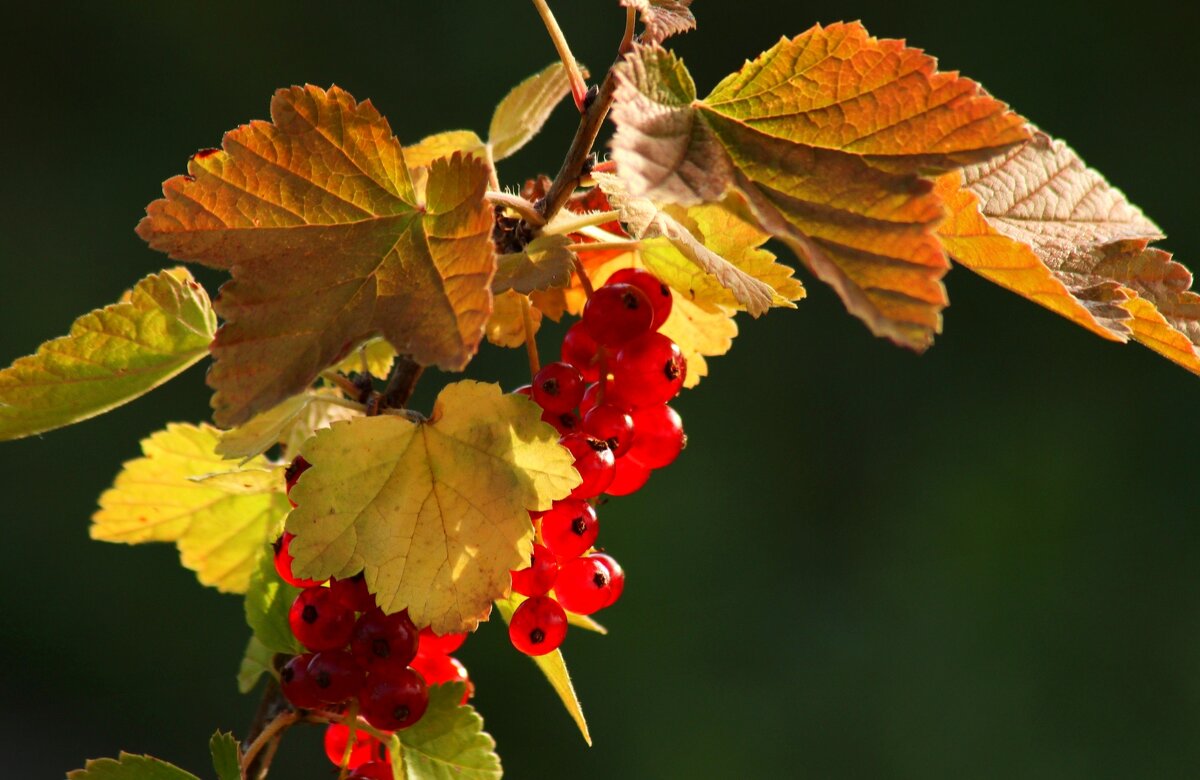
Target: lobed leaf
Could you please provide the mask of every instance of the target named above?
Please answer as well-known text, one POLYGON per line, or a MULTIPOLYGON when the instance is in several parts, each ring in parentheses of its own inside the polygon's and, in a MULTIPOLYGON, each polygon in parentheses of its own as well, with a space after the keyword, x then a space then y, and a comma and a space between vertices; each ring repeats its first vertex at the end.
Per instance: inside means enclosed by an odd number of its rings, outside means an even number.
POLYGON ((695 29, 696 21, 689 7, 693 0, 621 0, 621 6, 636 9, 645 28, 640 39, 645 43, 660 43, 668 37, 695 29))
POLYGON ((727 78, 704 100, 698 100, 693 81, 679 58, 660 48, 637 47, 619 66, 613 156, 631 192, 661 202, 685 205, 720 202, 731 189, 742 195, 758 227, 786 242, 874 333, 916 350, 926 349, 941 326, 940 312, 948 302, 940 280, 949 266, 934 230, 942 215, 941 203, 923 174, 949 170, 996 155, 1029 138, 1021 119, 966 78, 936 71, 935 60, 899 41, 874 39, 858 23, 817 26, 796 38, 786 39, 727 78))
POLYGON ((1163 236, 1158 228, 1098 173, 1090 168, 1065 144, 1038 132, 1031 142, 1005 156, 943 177, 937 184, 951 206, 951 218, 939 230, 945 248, 960 263, 1008 289, 1041 304, 1110 340, 1125 341, 1131 337, 1193 372, 1200 374, 1200 295, 1190 290, 1192 274, 1165 252, 1149 245, 1163 236))
POLYGON ((355 349, 342 361, 335 366, 334 370, 348 375, 355 372, 362 373, 365 365, 366 371, 375 377, 380 378, 388 376, 397 353, 394 347, 383 338, 374 338, 368 340, 355 349))
POLYGON ((510 91, 498 105, 492 117, 488 134, 488 142, 491 146, 494 161, 499 161, 516 153, 538 134, 556 106, 570 93, 570 85, 566 70, 561 62, 556 62, 524 80, 510 91))
POLYGON ((428 709, 417 723, 397 733, 403 745, 403 763, 407 780, 498 780, 503 774, 499 757, 495 752, 495 741, 483 728, 483 720, 473 707, 460 704, 465 691, 463 683, 450 683, 430 687, 428 709))
POLYGON ((510 290, 495 296, 493 310, 486 329, 486 335, 489 342, 499 347, 516 348, 524 346, 526 341, 525 309, 528 309, 529 323, 532 330, 531 336, 536 334, 540 327, 543 315, 541 310, 531 305, 527 297, 510 290))
POLYGON ((0 372, 0 440, 18 439, 86 420, 131 401, 171 379, 206 356, 217 326, 208 295, 184 268, 163 271, 145 278, 120 302, 82 316, 73 323, 69 335, 44 343, 36 354, 18 359, 12 366, 0 372))
MULTIPOLYGON (((591 747, 592 741, 582 708, 574 688, 561 651, 557 649, 549 653, 531 658, 546 678, 580 731, 586 743, 591 747)), ((520 601, 511 599, 497 600, 496 606, 507 625, 520 601)))
POLYGON ((240 767, 241 753, 240 745, 231 733, 218 731, 210 739, 210 751, 218 780, 241 780, 241 771, 240 767))
POLYGON ((282 443, 289 455, 298 452, 300 446, 318 430, 325 428, 337 421, 362 416, 361 412, 339 405, 333 401, 342 394, 332 389, 319 389, 291 397, 271 409, 257 415, 241 426, 222 433, 214 451, 225 458, 238 458, 251 459, 282 443))
POLYGON ((460 153, 432 160, 423 191, 415 189, 404 154, 386 121, 369 102, 358 103, 342 89, 307 86, 278 90, 271 104, 272 123, 255 121, 226 134, 222 149, 198 154, 189 162, 188 173, 165 182, 163 199, 151 203, 137 231, 152 247, 177 258, 229 271, 234 278, 224 286, 215 310, 225 319, 212 347, 215 363, 209 375, 217 424, 230 428, 306 389, 321 371, 341 360, 353 345, 377 334, 420 363, 454 371, 463 368, 476 351, 492 304, 490 286, 495 263, 490 235, 492 210, 483 197, 491 173, 485 160, 460 153))
POLYGON ((290 544, 297 576, 319 579, 352 576, 364 570, 367 584, 386 613, 407 609, 415 623, 441 633, 471 631, 489 614, 491 603, 510 589, 510 570, 519 567, 531 555, 533 530, 527 511, 548 509, 553 501, 565 497, 580 480, 568 451, 558 444, 555 429, 540 421, 540 410, 525 397, 502 394, 498 386, 464 380, 443 388, 428 422, 415 423, 396 415, 361 418, 333 425, 310 440, 301 453, 313 466, 291 492, 299 507, 288 517, 287 528, 297 536, 290 544))
POLYGON ((527 295, 535 291, 565 286, 570 282, 574 267, 575 253, 567 248, 571 243, 568 237, 560 235, 543 235, 534 239, 520 252, 502 254, 497 259, 497 270, 493 282, 493 292, 498 294, 510 290, 527 295))
POLYGON ((199 780, 196 776, 168 763, 146 755, 136 755, 122 752, 117 759, 92 759, 87 761, 84 768, 66 773, 68 780, 199 780))
POLYGON ((431 167, 434 161, 443 157, 448 158, 459 152, 465 155, 482 155, 486 150, 486 145, 473 130, 456 130, 437 133, 426 137, 414 145, 403 148, 404 163, 411 169, 431 167))
POLYGON ((102 494, 90 530, 93 539, 130 544, 149 542, 174 542, 179 549, 183 566, 196 572, 201 582, 224 592, 245 593, 263 548, 278 535, 282 519, 288 511, 288 500, 278 488, 283 476, 276 470, 269 485, 261 474, 276 468, 262 457, 253 458, 237 469, 215 453, 220 431, 207 425, 172 424, 140 442, 144 457, 126 462, 111 488, 102 494), (234 482, 210 479, 213 474, 229 475, 234 482), (235 481, 245 475, 246 482, 235 481))

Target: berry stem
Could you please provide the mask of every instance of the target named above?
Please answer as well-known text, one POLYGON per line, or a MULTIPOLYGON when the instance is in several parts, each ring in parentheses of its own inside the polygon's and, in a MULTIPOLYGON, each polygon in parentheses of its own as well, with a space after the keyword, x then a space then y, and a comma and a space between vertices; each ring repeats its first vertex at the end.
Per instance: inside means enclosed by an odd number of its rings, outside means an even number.
POLYGON ((266 776, 269 766, 269 761, 260 766, 256 763, 256 759, 266 746, 302 718, 295 712, 289 709, 278 714, 264 725, 261 731, 247 747, 243 755, 241 766, 243 777, 253 780, 266 776))
POLYGON ((580 113, 586 113, 585 98, 587 91, 587 85, 563 33, 546 0, 533 0, 534 5, 542 19, 567 72, 574 101, 580 113))
POLYGON ((522 295, 520 299, 523 331, 530 369, 531 377, 537 375, 541 369, 540 361, 531 312, 531 303, 527 296, 522 295))
POLYGON ((349 764, 356 741, 356 733, 359 729, 358 717, 359 703, 356 696, 352 701, 345 718, 345 724, 349 730, 340 765, 340 770, 338 780, 345 780, 349 772, 349 764))
POLYGON ((361 395, 361 389, 339 372, 332 370, 328 370, 321 373, 321 377, 333 385, 337 386, 346 396, 357 401, 361 395))
POLYGON ((619 47, 619 54, 623 55, 629 52, 633 49, 633 45, 637 16, 637 12, 635 8, 631 6, 626 8, 626 24, 622 40, 619 47))
POLYGON ((586 298, 590 299, 594 292, 593 286, 579 257, 577 255, 573 258, 573 262, 580 284, 584 290, 586 298))
POLYGON ((620 216, 620 212, 615 210, 600 212, 593 212, 565 218, 546 228, 543 233, 549 235, 563 235, 578 232, 584 229, 601 225, 617 220, 620 216))
POLYGON ((538 228, 545 226, 545 219, 532 203, 519 196, 497 191, 489 191, 484 194, 486 199, 495 204, 503 206, 517 213, 531 226, 538 228))
POLYGON ((603 241, 587 243, 570 244, 565 247, 568 250, 573 252, 606 250, 615 250, 630 251, 638 249, 641 245, 639 241, 633 240, 616 240, 612 241, 603 241))

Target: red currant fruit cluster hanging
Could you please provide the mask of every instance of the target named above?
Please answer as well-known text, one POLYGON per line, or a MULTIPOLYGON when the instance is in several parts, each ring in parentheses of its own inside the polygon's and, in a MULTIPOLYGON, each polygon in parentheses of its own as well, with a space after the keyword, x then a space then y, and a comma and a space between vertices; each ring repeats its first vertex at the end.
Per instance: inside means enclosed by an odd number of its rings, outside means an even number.
MULTIPOLYGON (((286 533, 275 543, 274 567, 284 581, 303 589, 291 606, 288 617, 292 633, 308 652, 290 658, 280 671, 281 691, 297 709, 327 709, 346 716, 356 699, 360 716, 375 729, 389 732, 407 728, 420 720, 428 705, 428 686, 451 682, 465 682, 464 704, 473 691, 465 666, 450 654, 463 644, 466 634, 437 635, 428 629, 418 630, 405 611, 387 615, 376 605, 361 573, 351 578, 322 582, 294 577, 289 547, 294 535, 286 533)), ((325 736, 325 750, 332 763, 355 771, 350 780, 394 780, 385 745, 374 737, 343 722, 330 723, 325 736)), ((298 457, 286 471, 288 493, 310 464, 298 457)))
POLYGON ((512 590, 529 598, 517 607, 510 622, 510 640, 519 651, 536 657, 560 647, 567 630, 567 611, 587 616, 615 603, 623 591, 625 576, 619 564, 609 555, 593 551, 599 528, 594 503, 602 494, 617 496, 632 494, 646 483, 652 470, 673 463, 686 442, 680 416, 667 403, 678 394, 686 378, 686 361, 677 344, 657 331, 672 312, 671 289, 645 270, 623 268, 590 295, 581 319, 564 336, 561 361, 548 364, 534 376, 532 384, 515 391, 530 396, 543 410, 543 418, 561 433, 560 443, 575 456, 574 466, 583 480, 570 496, 543 513, 531 513, 537 535, 529 567, 512 572, 512 590))

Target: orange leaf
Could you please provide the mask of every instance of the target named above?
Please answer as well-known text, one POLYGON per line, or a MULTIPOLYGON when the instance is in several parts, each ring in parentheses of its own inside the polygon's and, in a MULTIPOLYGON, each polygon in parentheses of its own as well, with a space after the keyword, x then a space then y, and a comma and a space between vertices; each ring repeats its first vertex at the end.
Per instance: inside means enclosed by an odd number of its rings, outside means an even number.
POLYGON ((386 121, 369 102, 358 103, 346 91, 308 86, 279 90, 271 101, 272 122, 256 121, 227 133, 221 150, 204 151, 191 159, 187 174, 164 183, 165 198, 151 204, 137 231, 151 246, 176 258, 230 271, 234 279, 224 287, 214 309, 226 320, 212 347, 216 362, 209 374, 216 420, 222 426, 234 426, 300 391, 356 344, 377 333, 420 363, 461 370, 477 350, 492 305, 490 285, 496 264, 490 239, 491 211, 483 197, 490 175, 485 161, 460 154, 434 161, 423 189, 414 188, 400 144, 386 121))

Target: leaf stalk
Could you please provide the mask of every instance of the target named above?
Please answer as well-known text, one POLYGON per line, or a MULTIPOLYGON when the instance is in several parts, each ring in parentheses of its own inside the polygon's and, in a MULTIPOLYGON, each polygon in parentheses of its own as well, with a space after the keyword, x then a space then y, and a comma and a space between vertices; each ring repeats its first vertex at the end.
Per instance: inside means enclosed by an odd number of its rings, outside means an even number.
POLYGON ((563 64, 566 70, 575 104, 580 113, 585 113, 585 101, 588 89, 580 68, 571 53, 569 45, 546 0, 533 0, 534 5, 542 19, 563 64))

